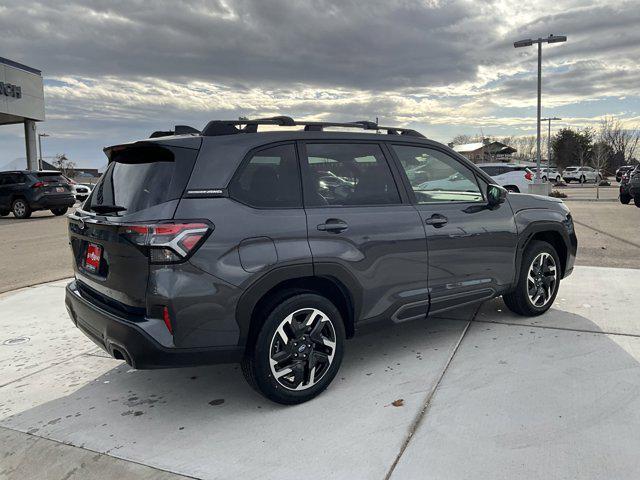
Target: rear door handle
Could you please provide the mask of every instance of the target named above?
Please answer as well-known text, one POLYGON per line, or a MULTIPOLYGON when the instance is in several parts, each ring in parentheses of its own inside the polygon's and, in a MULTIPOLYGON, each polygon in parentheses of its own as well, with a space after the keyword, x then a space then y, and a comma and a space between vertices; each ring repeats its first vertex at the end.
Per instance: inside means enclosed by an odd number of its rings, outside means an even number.
POLYGON ((434 226, 436 228, 440 228, 446 224, 448 223, 448 218, 440 214, 433 214, 431 217, 426 220, 425 219, 425 224, 434 226))
POLYGON ((340 219, 327 219, 325 223, 317 225, 317 230, 322 231, 326 231, 336 233, 340 233, 348 228, 348 224, 340 219))

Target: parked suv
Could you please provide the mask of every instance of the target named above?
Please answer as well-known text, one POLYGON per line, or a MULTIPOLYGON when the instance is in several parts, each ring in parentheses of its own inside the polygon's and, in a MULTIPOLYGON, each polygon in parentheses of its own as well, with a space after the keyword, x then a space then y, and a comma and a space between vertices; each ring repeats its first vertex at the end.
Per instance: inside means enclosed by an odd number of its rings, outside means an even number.
POLYGON ((630 179, 636 172, 640 172, 640 168, 637 166, 631 170, 627 170, 623 172, 620 180, 619 191, 619 199, 622 204, 629 204, 633 197, 630 191, 630 179))
POLYGON ((563 174, 563 178, 567 184, 573 181, 578 181, 579 183, 583 183, 590 182, 599 183, 603 178, 600 172, 592 167, 582 166, 584 167, 576 166, 571 166, 564 169, 563 174))
POLYGON ((345 124, 294 121, 287 116, 272 119, 210 122, 202 132, 176 127, 187 135, 155 134, 151 139, 105 148, 110 164, 82 208, 68 216, 75 279, 66 288, 66 306, 74 324, 110 354, 139 369, 240 361, 248 383, 273 401, 291 405, 311 399, 325 389, 335 376, 344 355, 345 341, 367 325, 383 322, 425 321, 428 316, 502 295, 508 308, 523 316, 541 315, 555 300, 560 281, 573 270, 577 241, 569 209, 558 199, 531 195, 511 195, 477 167, 451 149, 410 130, 379 126, 368 121, 345 124), (298 130, 257 132, 262 124, 304 127, 298 130), (335 126, 386 133, 324 131, 335 126), (428 173, 411 180, 406 173, 419 165, 428 173))
POLYGON ((615 177, 616 181, 621 182, 621 181, 625 174, 629 174, 635 167, 635 165, 623 165, 618 168, 615 172, 615 177))
POLYGON ((480 164, 477 166, 492 178, 494 183, 502 186, 512 193, 528 193, 529 185, 533 182, 534 174, 527 166, 518 164, 492 163, 480 164))
POLYGON ((0 172, 0 216, 5 216, 12 212, 16 218, 24 219, 30 217, 32 212, 38 210, 50 210, 55 215, 64 215, 70 207, 74 205, 75 199, 67 182, 58 171, 10 171, 8 172, 0 172))
POLYGON ((637 166, 634 170, 629 173, 628 184, 628 192, 630 196, 633 200, 635 205, 640 208, 640 166, 637 166))

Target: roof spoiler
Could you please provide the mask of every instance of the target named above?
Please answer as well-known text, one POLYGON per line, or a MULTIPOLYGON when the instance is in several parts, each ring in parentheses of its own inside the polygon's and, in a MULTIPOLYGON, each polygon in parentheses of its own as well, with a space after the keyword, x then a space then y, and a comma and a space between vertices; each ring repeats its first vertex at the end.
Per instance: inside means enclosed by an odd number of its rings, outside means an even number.
POLYGON ((184 125, 175 125, 174 130, 166 131, 155 131, 151 134, 149 138, 156 138, 168 136, 181 135, 199 135, 201 132, 195 128, 190 126, 184 125))

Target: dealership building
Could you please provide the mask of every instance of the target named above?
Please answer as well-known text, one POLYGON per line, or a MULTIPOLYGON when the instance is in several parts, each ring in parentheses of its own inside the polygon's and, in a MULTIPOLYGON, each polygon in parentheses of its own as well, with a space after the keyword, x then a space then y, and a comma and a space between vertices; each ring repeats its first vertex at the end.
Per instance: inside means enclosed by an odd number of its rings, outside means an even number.
POLYGON ((37 151, 37 141, 36 122, 45 120, 43 80, 40 70, 0 57, 0 126, 11 124, 23 124, 27 163, 26 167, 33 170, 38 170, 37 151))

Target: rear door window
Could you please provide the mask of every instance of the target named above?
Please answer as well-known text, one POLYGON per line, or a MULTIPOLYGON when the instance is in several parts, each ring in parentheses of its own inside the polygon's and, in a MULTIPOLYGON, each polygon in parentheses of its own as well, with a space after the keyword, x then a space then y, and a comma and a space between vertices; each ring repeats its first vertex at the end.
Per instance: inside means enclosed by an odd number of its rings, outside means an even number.
POLYGON ((296 150, 294 144, 286 144, 260 150, 254 153, 240 168, 229 185, 229 192, 230 196, 240 202, 256 208, 302 208, 300 180, 298 170, 296 150))
POLYGON ((322 143, 306 144, 307 157, 303 162, 303 174, 305 198, 305 206, 364 206, 397 204, 401 203, 399 193, 388 164, 379 144, 322 143))
POLYGON ((189 179, 198 151, 185 148, 151 145, 152 146, 127 147, 112 155, 112 159, 85 206, 89 210, 103 210, 111 206, 120 207, 121 215, 137 212, 181 197, 189 179))

